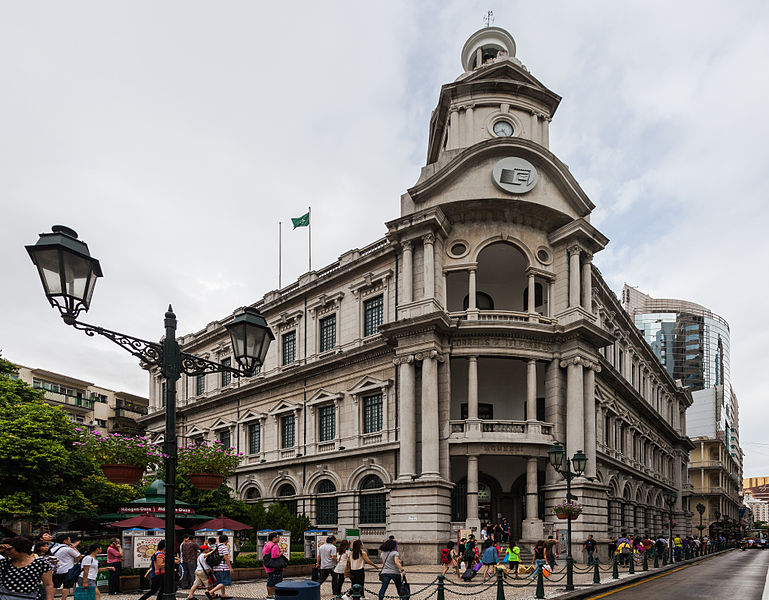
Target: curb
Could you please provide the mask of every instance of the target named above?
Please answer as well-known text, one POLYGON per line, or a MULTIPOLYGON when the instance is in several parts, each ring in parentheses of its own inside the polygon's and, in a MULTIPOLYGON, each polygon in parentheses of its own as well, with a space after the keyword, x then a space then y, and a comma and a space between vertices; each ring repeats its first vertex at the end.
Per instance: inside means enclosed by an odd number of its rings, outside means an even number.
POLYGON ((591 587, 562 594, 553 597, 559 600, 575 600, 587 598, 592 596, 637 582, 656 575, 662 574, 687 565, 691 565, 735 550, 737 549, 731 548, 707 555, 686 560, 654 569, 648 571, 637 573, 631 576, 601 584, 593 584, 591 587))

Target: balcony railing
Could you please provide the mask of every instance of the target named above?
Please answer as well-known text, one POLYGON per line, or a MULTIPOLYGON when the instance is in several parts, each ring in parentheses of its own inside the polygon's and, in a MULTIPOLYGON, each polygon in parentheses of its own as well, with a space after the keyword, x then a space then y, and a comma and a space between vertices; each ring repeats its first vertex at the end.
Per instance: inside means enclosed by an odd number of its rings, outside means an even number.
POLYGON ((515 439, 522 441, 529 439, 533 441, 550 441, 552 434, 552 424, 535 421, 489 420, 470 421, 465 420, 452 420, 450 424, 450 440, 463 441, 474 438, 487 440, 491 439, 500 440, 515 439))
POLYGON ((525 322, 529 322, 549 324, 555 323, 556 319, 537 313, 532 313, 516 311, 490 310, 480 310, 468 316, 468 311, 457 311, 449 313, 450 317, 462 320, 474 320, 486 322, 498 322, 502 323, 525 322))
POLYGON ((44 395, 45 399, 71 406, 82 408, 86 410, 93 410, 93 401, 85 398, 70 396, 48 390, 44 390, 44 395))

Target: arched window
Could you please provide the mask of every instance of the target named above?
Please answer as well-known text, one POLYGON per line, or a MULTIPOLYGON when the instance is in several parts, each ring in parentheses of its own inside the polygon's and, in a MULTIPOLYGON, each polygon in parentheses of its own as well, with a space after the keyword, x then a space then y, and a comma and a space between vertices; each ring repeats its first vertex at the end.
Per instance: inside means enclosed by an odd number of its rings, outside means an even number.
MULTIPOLYGON (((324 525, 336 525, 338 520, 338 500, 336 496, 321 496, 316 499, 316 523, 324 525)), ((334 483, 328 479, 323 479, 317 486, 316 490, 318 494, 332 494, 337 491, 334 483)))
MULTIPOLYGON (((476 308, 479 310, 494 310, 494 302, 492 298, 487 294, 483 292, 476 292, 476 308)), ((467 310, 469 306, 469 295, 466 295, 463 300, 463 310, 467 310)))
POLYGON ((280 486, 278 492, 278 496, 281 498, 280 501, 288 510, 291 514, 296 515, 297 513, 297 500, 284 500, 284 498, 288 498, 296 495, 295 489, 292 485, 287 483, 280 486))
POLYGON ((248 502, 255 502, 260 498, 260 494, 258 488, 252 487, 246 491, 245 496, 245 500, 248 502))
POLYGON ((361 524, 386 523, 386 499, 387 495, 384 491, 384 484, 380 477, 373 475, 368 475, 361 481, 360 488, 361 492, 360 499, 360 518, 359 520, 361 524))

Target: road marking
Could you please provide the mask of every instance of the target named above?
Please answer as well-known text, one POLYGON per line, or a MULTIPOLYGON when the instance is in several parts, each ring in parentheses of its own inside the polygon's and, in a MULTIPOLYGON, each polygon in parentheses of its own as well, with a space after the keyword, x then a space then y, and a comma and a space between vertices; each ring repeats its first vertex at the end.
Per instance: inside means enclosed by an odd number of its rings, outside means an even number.
POLYGON ((769 571, 768 569, 765 585, 762 596, 762 600, 769 600, 769 571))
MULTIPOLYGON (((686 565, 676 569, 654 576, 643 579, 639 581, 607 592, 599 595, 589 597, 588 600, 597 600, 613 594, 642 584, 646 582, 672 574, 683 570, 694 565, 686 565)), ((769 600, 769 598, 762 598, 762 600, 769 600)), ((765 593, 766 595, 766 588, 765 593)))

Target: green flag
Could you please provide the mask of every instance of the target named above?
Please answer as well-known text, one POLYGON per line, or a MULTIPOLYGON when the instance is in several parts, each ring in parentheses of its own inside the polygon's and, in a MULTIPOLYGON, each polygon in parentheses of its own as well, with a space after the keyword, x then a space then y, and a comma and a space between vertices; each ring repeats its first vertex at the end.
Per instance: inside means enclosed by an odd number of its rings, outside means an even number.
POLYGON ((291 218, 294 230, 299 227, 309 226, 310 222, 310 214, 309 212, 297 218, 291 218))

